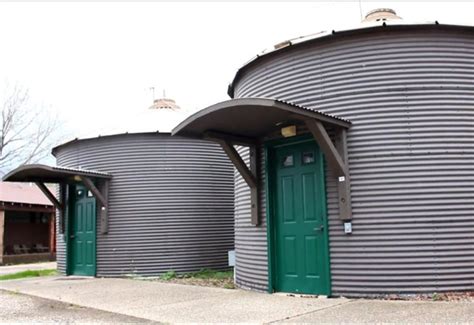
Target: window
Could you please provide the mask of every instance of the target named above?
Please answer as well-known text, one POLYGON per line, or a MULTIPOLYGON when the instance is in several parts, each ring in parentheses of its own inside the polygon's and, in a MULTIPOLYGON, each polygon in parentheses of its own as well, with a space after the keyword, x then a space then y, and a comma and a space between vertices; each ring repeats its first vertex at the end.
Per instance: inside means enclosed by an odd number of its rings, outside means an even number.
POLYGON ((294 158, 292 154, 284 156, 283 161, 283 167, 290 167, 294 166, 294 158))
POLYGON ((302 163, 305 164, 310 164, 314 163, 315 159, 314 154, 314 152, 304 152, 302 155, 302 163))

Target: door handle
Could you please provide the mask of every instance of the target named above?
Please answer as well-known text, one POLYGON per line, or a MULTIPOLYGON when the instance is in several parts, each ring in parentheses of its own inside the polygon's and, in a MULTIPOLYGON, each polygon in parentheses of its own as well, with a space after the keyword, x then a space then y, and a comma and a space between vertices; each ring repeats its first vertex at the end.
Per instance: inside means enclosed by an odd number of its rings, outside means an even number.
POLYGON ((70 239, 74 239, 75 237, 75 235, 70 235, 70 239))
POLYGON ((322 225, 313 229, 315 230, 313 231, 321 231, 321 233, 324 229, 324 225, 322 225))

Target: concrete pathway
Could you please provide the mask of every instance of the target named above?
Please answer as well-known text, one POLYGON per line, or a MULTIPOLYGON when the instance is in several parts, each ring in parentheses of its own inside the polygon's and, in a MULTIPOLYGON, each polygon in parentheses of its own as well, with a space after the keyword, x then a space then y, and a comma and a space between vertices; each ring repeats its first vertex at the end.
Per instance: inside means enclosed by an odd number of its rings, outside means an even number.
POLYGON ((384 322, 436 323, 457 322, 472 322, 474 318, 474 303, 413 302, 339 299, 293 297, 277 294, 272 295, 239 290, 231 290, 125 279, 106 279, 71 277, 48 277, 20 280, 0 281, 0 289, 61 301, 85 307, 167 323, 217 323, 228 322, 237 323, 308 322, 351 323, 384 322))
POLYGON ((159 324, 149 320, 93 309, 47 299, 15 293, 0 290, 0 323, 5 324, 17 324, 21 323, 26 324, 108 324, 159 324))
POLYGON ((0 267, 0 275, 2 275, 11 274, 28 270, 35 270, 52 269, 56 269, 57 267, 57 263, 55 262, 46 262, 42 263, 22 264, 15 265, 1 266, 0 267))

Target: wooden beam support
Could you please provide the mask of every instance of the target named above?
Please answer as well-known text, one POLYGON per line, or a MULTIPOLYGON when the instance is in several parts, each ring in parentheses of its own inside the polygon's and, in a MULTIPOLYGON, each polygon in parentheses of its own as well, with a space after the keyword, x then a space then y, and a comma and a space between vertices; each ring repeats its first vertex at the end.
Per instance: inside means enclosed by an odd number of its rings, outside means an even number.
POLYGON ((209 140, 218 142, 221 141, 225 141, 231 143, 231 144, 247 146, 253 146, 257 144, 257 142, 255 139, 231 134, 209 130, 203 133, 203 138, 209 140))
MULTIPOLYGON (((351 192, 350 185, 350 181, 349 168, 345 167, 347 172, 344 178, 338 177, 337 182, 338 186, 339 209, 339 213, 341 220, 346 221, 352 220, 351 192)), ((336 136, 336 142, 335 140, 336 147, 345 165, 348 166, 347 139, 347 133, 346 129, 339 129, 336 136)))
POLYGON ((256 180, 258 186, 254 187, 250 187, 251 195, 251 224, 256 226, 260 224, 259 215, 259 197, 258 174, 258 151, 256 146, 252 146, 249 148, 250 152, 250 171, 256 180))
POLYGON ((239 172, 250 188, 251 204, 251 224, 256 226, 260 224, 259 211, 259 203, 258 164, 259 163, 257 145, 249 145, 250 155, 250 169, 246 164, 231 143, 226 139, 208 136, 207 139, 211 140, 220 144, 226 154, 239 172))
POLYGON ((257 188, 257 181, 255 176, 254 176, 232 144, 224 140, 216 139, 223 149, 226 154, 249 186, 251 188, 257 188))
POLYGON ((108 192, 109 180, 104 180, 100 186, 100 191, 89 177, 80 176, 82 182, 88 190, 90 190, 98 202, 99 204, 97 207, 98 214, 101 222, 100 231, 102 235, 108 233, 108 192))
MULTIPOLYGON (((99 211, 100 223, 100 230, 101 234, 107 234, 108 232, 109 221, 108 216, 108 206, 106 207, 101 207, 99 211)), ((108 180, 103 180, 100 184, 99 189, 100 187, 100 191, 107 202, 108 202, 109 196, 109 187, 110 181, 108 180)))
POLYGON ((57 217, 58 217, 58 231, 61 235, 65 233, 66 215, 68 211, 69 199, 69 186, 65 183, 61 183, 59 184, 60 188, 60 200, 64 205, 64 209, 62 210, 58 210, 59 213, 57 217))
POLYGON ((304 120, 307 127, 312 134, 325 156, 332 168, 334 168, 338 177, 341 176, 347 176, 347 170, 346 166, 344 162, 331 140, 324 127, 322 123, 316 120, 304 120))
POLYGON ((336 179, 338 191, 338 196, 339 216, 342 221, 350 221, 352 218, 351 196, 350 187, 350 178, 348 165, 347 148, 347 131, 343 128, 339 128, 337 131, 336 145, 334 145, 325 129, 323 124, 319 121, 313 120, 305 120, 305 123, 309 130, 312 134, 324 154, 326 159, 330 165, 336 172, 336 179))
POLYGON ((55 196, 55 195, 50 192, 50 191, 45 184, 41 182, 37 182, 35 183, 38 187, 43 193, 53 204, 58 210, 64 210, 64 206, 55 196))
POLYGON ((99 202, 99 204, 103 207, 107 208, 108 206, 108 202, 90 178, 82 176, 80 176, 81 182, 85 185, 88 190, 90 190, 95 197, 99 202))

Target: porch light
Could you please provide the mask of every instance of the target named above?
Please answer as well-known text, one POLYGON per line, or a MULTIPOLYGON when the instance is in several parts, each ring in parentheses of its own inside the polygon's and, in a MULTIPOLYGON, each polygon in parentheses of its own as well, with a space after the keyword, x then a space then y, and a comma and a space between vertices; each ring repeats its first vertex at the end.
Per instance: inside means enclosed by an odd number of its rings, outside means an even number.
POLYGON ((296 136, 296 126, 294 125, 290 125, 292 126, 289 126, 281 128, 281 133, 283 137, 288 138, 286 137, 291 137, 296 136))

